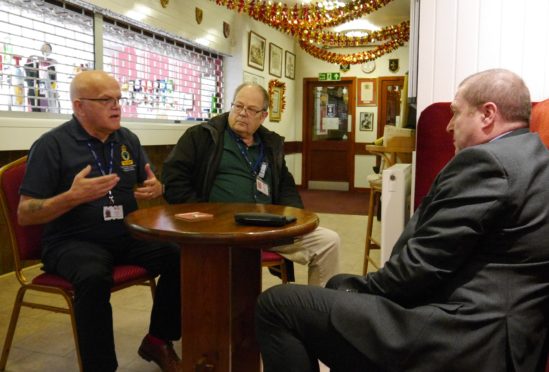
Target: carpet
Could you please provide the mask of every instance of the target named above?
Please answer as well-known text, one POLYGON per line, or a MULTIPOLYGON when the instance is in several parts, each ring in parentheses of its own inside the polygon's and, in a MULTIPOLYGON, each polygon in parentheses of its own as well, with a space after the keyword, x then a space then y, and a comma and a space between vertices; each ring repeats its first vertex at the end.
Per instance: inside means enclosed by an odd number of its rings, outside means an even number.
POLYGON ((301 196, 306 209, 318 213, 344 214, 357 215, 367 215, 369 199, 369 194, 365 192, 331 191, 332 190, 298 190, 301 196))

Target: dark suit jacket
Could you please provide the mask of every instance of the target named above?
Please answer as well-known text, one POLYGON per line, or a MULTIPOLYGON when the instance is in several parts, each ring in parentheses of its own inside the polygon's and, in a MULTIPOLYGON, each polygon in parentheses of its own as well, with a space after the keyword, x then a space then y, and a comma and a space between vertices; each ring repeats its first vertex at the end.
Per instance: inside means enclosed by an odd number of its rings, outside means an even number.
POLYGON ((380 271, 348 280, 363 294, 349 295, 349 300, 337 303, 332 313, 333 324, 348 341, 387 371, 522 371, 527 372, 542 371, 546 359, 547 319, 549 300, 549 152, 536 135, 525 129, 515 131, 491 143, 470 147, 459 152, 438 175, 431 188, 394 247, 392 257, 380 271))

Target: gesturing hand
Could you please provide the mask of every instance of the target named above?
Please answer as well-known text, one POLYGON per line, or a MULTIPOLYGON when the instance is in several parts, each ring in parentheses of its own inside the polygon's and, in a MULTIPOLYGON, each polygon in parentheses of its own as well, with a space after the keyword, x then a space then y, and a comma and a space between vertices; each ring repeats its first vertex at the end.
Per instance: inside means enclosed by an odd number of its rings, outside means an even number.
POLYGON ((121 179, 115 174, 113 174, 90 178, 87 178, 91 171, 92 167, 88 165, 78 173, 74 178, 73 182, 69 191, 74 199, 82 203, 88 202, 106 196, 108 191, 113 189, 119 181, 121 179))
POLYGON ((139 187, 134 191, 134 195, 136 199, 153 199, 161 195, 162 195, 162 184, 158 180, 152 170, 148 162, 145 166, 145 170, 147 175, 147 179, 143 182, 143 186, 139 187))

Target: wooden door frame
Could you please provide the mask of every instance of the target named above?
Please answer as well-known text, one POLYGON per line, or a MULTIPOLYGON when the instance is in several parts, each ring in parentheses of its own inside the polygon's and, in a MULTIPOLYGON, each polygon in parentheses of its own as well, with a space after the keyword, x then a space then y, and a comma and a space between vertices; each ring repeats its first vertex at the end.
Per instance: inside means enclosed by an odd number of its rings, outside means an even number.
MULTIPOLYGON (((402 82, 403 86, 405 82, 405 76, 385 76, 383 77, 378 77, 378 94, 379 100, 378 111, 377 118, 378 116, 377 127, 377 138, 383 137, 384 133, 384 127, 386 119, 386 114, 385 116, 386 111, 383 111, 383 107, 386 107, 387 104, 386 95, 382 93, 383 89, 384 82, 402 82)), ((404 97, 405 100, 408 97, 404 97)))
POLYGON ((349 178, 349 191, 355 190, 354 183, 355 153, 354 149, 355 135, 356 111, 356 77, 344 77, 337 81, 319 81, 318 78, 303 78, 303 98, 302 127, 302 142, 303 146, 302 157, 302 188, 308 189, 308 184, 310 177, 310 170, 308 166, 308 162, 310 157, 311 144, 311 140, 309 136, 309 132, 313 128, 307 124, 311 113, 309 109, 311 97, 308 93, 308 88, 313 84, 336 84, 345 82, 349 90, 348 111, 351 115, 352 119, 351 128, 348 139, 349 149, 347 156, 347 162, 349 178), (349 81, 351 85, 347 85, 349 81))

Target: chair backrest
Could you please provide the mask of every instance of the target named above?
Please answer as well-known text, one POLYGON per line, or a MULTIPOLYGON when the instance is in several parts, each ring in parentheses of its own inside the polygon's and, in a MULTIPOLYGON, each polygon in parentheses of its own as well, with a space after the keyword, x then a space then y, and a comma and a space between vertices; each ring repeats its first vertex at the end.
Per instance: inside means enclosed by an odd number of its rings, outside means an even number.
POLYGON ((543 143, 549 148, 549 99, 545 100, 537 103, 533 106, 532 110, 530 128, 531 132, 538 132, 543 143))
POLYGON ((21 269, 20 260, 37 260, 41 258, 41 242, 43 225, 20 226, 17 220, 17 211, 20 197, 19 191, 26 169, 26 156, 0 168, 0 202, 2 210, 7 226, 15 261, 16 271, 21 269))
POLYGON ((414 209, 417 209, 423 198, 427 193, 436 176, 454 155, 455 152, 453 144, 452 137, 446 132, 446 128, 452 116, 449 102, 438 102, 430 105, 422 111, 418 120, 416 132, 416 161, 415 178, 414 209))

